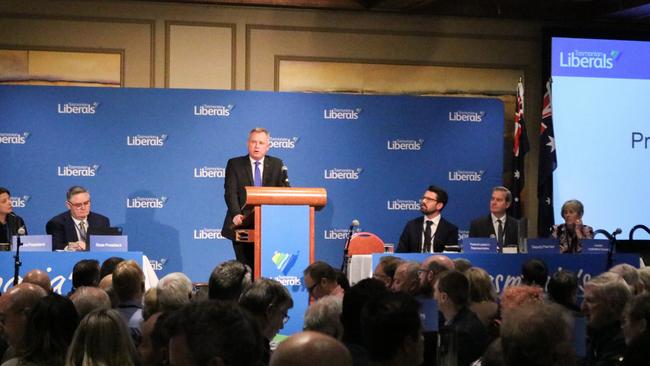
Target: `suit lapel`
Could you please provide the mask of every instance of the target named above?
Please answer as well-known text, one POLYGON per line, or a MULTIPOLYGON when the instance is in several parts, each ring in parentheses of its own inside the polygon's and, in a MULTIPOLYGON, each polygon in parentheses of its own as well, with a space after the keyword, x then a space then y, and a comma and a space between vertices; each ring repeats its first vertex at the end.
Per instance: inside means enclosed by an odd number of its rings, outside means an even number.
POLYGON ((65 227, 66 233, 66 237, 72 238, 76 239, 73 241, 79 241, 74 221, 70 213, 69 213, 64 217, 66 218, 65 227))
POLYGON ((245 186, 252 186, 254 185, 254 181, 252 171, 252 165, 251 165, 249 156, 248 155, 244 157, 242 166, 244 170, 245 176, 247 180, 244 185, 245 186))
POLYGON ((270 157, 265 157, 264 162, 264 167, 263 171, 262 184, 264 186, 272 186, 271 181, 271 162, 269 158, 270 157))

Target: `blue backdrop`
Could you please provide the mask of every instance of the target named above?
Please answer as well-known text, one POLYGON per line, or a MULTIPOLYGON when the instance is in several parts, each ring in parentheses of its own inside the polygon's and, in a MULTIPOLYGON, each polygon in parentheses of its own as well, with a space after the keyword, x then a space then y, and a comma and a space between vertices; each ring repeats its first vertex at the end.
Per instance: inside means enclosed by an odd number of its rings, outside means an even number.
POLYGON ((396 243, 406 221, 419 215, 418 200, 428 185, 436 184, 448 189, 450 201, 442 214, 461 228, 461 236, 466 234, 471 218, 487 213, 491 186, 502 184, 503 105, 498 99, 392 96, 155 89, 117 89, 62 87, 0 86, 0 185, 10 189, 16 212, 26 220, 30 234, 44 234, 47 220, 65 209, 65 191, 72 185, 84 185, 92 194, 92 210, 109 216, 113 226, 121 226, 129 239, 129 249, 147 254, 160 276, 177 270, 185 272, 195 281, 206 281, 214 265, 234 257, 230 242, 221 237, 220 230, 226 208, 222 193, 227 158, 246 154, 247 131, 259 125, 270 129, 273 145, 269 154, 285 160, 293 187, 325 187, 328 192, 328 205, 316 215, 316 257, 339 267, 346 229, 354 218, 360 220, 363 230, 376 233, 387 242, 396 243))

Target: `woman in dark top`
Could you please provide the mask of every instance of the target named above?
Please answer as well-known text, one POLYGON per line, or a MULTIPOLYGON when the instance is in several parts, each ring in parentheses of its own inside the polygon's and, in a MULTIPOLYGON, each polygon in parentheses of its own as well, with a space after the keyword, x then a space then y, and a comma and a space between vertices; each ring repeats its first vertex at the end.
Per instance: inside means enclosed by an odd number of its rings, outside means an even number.
POLYGON ((594 233, 591 227, 583 224, 582 219, 584 212, 584 206, 579 200, 569 200, 564 203, 562 207, 562 213, 565 223, 560 225, 554 226, 552 233, 553 238, 559 239, 560 251, 563 253, 578 253, 582 251, 581 239, 593 239, 594 233))
POLYGON ((12 204, 10 197, 10 192, 6 188, 0 187, 0 243, 10 243, 12 236, 17 234, 19 228, 24 227, 26 232, 26 227, 22 218, 14 214, 12 204))

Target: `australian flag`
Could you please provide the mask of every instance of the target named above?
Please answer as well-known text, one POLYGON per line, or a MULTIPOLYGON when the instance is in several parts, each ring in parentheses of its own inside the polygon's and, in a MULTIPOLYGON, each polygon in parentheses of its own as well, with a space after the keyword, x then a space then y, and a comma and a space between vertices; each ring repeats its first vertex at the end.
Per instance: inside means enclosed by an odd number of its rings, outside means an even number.
POLYGON ((538 213, 538 233, 539 237, 547 237, 554 223, 553 204, 553 173, 557 166, 556 149, 552 120, 552 95, 551 90, 552 79, 546 83, 546 90, 544 94, 543 104, 542 119, 540 129, 540 140, 539 157, 538 200, 539 204, 538 213))
POLYGON ((522 81, 520 80, 517 86, 516 109, 514 120, 513 166, 512 167, 513 174, 512 183, 512 190, 513 200, 510 215, 516 218, 521 218, 523 215, 523 209, 521 199, 521 194, 523 190, 525 182, 525 156, 529 149, 529 144, 524 121, 524 90, 522 81))

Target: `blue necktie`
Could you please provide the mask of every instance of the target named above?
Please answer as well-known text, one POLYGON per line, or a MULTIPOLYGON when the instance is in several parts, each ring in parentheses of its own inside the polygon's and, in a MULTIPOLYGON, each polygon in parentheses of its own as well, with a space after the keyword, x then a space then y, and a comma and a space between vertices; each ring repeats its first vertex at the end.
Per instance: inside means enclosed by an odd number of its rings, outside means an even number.
POLYGON ((254 164, 255 164, 254 179, 254 186, 260 187, 261 185, 262 187, 262 181, 260 167, 259 168, 260 161, 255 161, 254 164))

